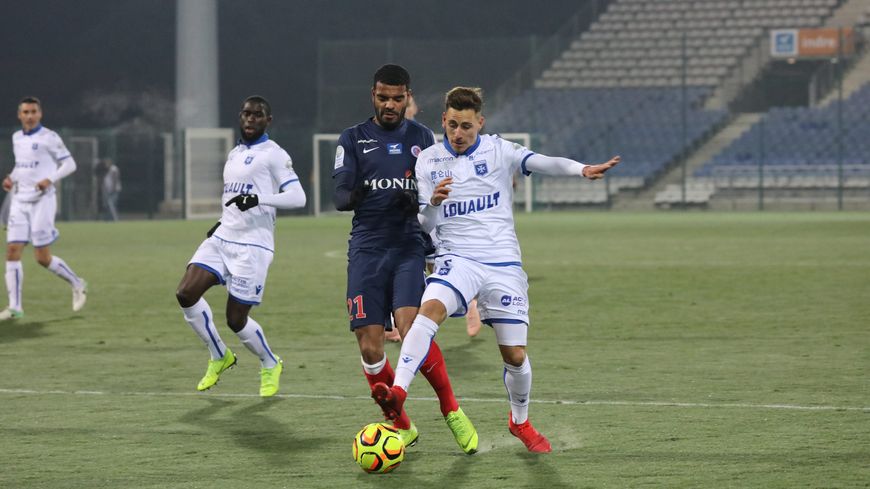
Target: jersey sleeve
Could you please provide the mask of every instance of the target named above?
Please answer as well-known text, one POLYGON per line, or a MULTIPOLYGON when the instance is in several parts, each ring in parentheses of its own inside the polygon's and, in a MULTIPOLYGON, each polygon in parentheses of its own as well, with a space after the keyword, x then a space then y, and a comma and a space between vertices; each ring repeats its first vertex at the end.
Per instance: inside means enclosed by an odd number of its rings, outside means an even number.
POLYGON ((278 148, 273 154, 269 162, 269 166, 272 177, 280 193, 290 184, 294 182, 298 182, 299 178, 294 169, 292 159, 288 153, 283 148, 278 148))
POLYGON ((521 144, 503 139, 499 137, 499 141, 502 148, 502 154, 506 162, 510 164, 512 174, 519 170, 526 176, 530 175, 531 173, 526 167, 526 160, 535 153, 530 150, 521 144))
POLYGON ((421 153, 418 158, 415 168, 415 176, 417 184, 418 196, 418 201, 421 206, 428 206, 434 190, 434 183, 428 174, 429 171, 427 167, 428 166, 423 158, 426 153, 421 153))
POLYGON ((58 134, 52 133, 50 140, 46 149, 50 154, 57 164, 61 164, 61 161, 71 157, 71 154, 58 134))
POLYGON ((333 177, 343 172, 350 172, 351 176, 355 176, 357 170, 358 164, 354 149, 354 145, 351 137, 350 130, 346 130, 342 134, 339 139, 336 149, 334 164, 333 177))

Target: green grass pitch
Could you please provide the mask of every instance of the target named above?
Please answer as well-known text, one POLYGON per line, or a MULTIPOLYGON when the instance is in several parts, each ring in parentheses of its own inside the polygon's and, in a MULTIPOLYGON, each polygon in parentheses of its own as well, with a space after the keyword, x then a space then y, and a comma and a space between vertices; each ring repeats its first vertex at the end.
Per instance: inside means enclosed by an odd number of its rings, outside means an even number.
MULTIPOLYGON (((25 257, 25 319, 0 324, 0 487, 5 488, 489 488, 727 488, 870 487, 870 214, 760 214, 670 213, 664 214, 544 213, 518 216, 518 229, 531 289, 530 357, 534 368, 531 419, 553 441, 554 454, 533 457, 509 433, 501 363, 490 328, 470 340, 461 321, 449 320, 438 335, 457 394, 480 432, 480 454, 462 455, 446 428, 425 378, 414 380, 408 407, 422 434, 398 471, 385 476, 365 475, 351 460, 351 438, 363 425, 380 419, 378 407, 368 398, 354 338, 347 329, 344 295, 348 217, 280 218, 277 228, 278 250, 266 285, 264 305, 253 310, 276 352, 286 359, 280 397, 266 401, 257 398, 259 364, 222 323, 225 291, 217 287, 207 294, 224 339, 239 356, 239 365, 206 394, 194 391, 206 365, 207 351, 183 320, 173 294, 185 265, 212 222, 61 223, 62 236, 52 249, 91 283, 87 308, 72 314, 68 286, 36 264, 28 247, 25 257)), ((394 363, 399 347, 390 344, 387 351, 394 363)))

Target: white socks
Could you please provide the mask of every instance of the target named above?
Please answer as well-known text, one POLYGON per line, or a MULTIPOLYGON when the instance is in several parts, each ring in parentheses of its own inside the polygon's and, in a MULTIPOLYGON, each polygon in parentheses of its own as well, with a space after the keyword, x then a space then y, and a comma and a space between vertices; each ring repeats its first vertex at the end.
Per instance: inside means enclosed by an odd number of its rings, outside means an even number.
POLYGON ((505 363, 504 366, 504 382, 509 398, 513 420, 515 424, 523 424, 528 418, 529 397, 532 380, 532 372, 528 357, 527 355, 522 365, 518 367, 505 363))
POLYGON ((9 304, 9 308, 14 310, 23 311, 22 302, 23 269, 21 261, 6 261, 6 269, 5 278, 9 304))
POLYGON ((201 297, 198 302, 189 308, 182 308, 185 319, 194 331, 208 347, 212 360, 219 360, 226 354, 226 346, 220 337, 214 324, 212 312, 207 302, 201 297))
POLYGON ((395 371, 395 379, 393 385, 398 386, 407 391, 410 384, 428 354, 432 341, 438 330, 439 324, 418 313, 409 331, 403 340, 401 350, 395 371))
POLYGON ((51 261, 47 269, 52 272, 69 283, 73 287, 81 287, 81 280, 62 259, 53 255, 51 261))
POLYGON ((387 359, 386 352, 382 360, 374 364, 368 364, 363 360, 362 356, 360 357, 363 368, 366 373, 370 375, 376 375, 380 373, 386 365, 387 359))
POLYGON ((259 357, 262 368, 272 368, 276 366, 278 362, 277 358, 271 351, 267 343, 262 329, 258 323, 248 316, 247 323, 243 329, 236 333, 244 345, 253 353, 259 357))

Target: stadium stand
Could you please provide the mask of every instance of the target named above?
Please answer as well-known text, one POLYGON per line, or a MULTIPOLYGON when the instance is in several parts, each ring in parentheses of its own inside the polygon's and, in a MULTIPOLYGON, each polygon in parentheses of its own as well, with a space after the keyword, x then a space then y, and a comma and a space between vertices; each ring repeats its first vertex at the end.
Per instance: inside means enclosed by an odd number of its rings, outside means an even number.
POLYGON ((621 0, 612 3, 606 12, 561 55, 534 85, 539 88, 678 86, 683 85, 682 68, 685 57, 686 65, 686 84, 693 86, 716 86, 738 62, 743 55, 765 35, 767 28, 820 26, 838 4, 839 0, 754 0, 732 1, 700 0, 661 0, 655 1, 621 0))
MULTIPOLYGON (((773 108, 757 123, 695 172, 695 176, 708 179, 720 187, 745 188, 757 187, 759 183, 759 165, 763 164, 765 186, 791 188, 831 188, 838 185, 839 146, 838 142, 837 101, 819 108, 799 107, 773 108)), ((870 182, 870 84, 866 84, 843 101, 842 114, 843 135, 842 152, 845 187, 866 187, 870 182)))

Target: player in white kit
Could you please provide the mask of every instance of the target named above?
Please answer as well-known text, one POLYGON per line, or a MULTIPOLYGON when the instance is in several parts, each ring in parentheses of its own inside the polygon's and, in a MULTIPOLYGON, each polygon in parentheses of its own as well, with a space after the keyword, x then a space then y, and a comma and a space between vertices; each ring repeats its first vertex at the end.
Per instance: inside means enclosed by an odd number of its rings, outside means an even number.
POLYGON ((266 131, 272 120, 270 104, 261 96, 250 96, 244 102, 239 117, 241 137, 237 146, 231 150, 224 168, 223 211, 220 221, 212 228, 189 262, 176 294, 186 320, 207 347, 211 355, 206 373, 197 386, 200 391, 207 390, 217 383, 222 372, 236 364, 236 356, 223 342, 215 326, 211 308, 202 296, 210 287, 221 284, 227 287, 226 321, 229 327, 249 350, 260 359, 261 367, 260 396, 270 397, 278 392, 283 360, 271 351, 262 328, 249 314, 251 308, 261 302, 268 270, 273 258, 276 208, 287 209, 305 207, 306 197, 287 152, 270 139, 266 131))
POLYGON ((57 133, 41 125, 42 112, 41 103, 36 97, 27 97, 20 101, 18 107, 18 117, 23 129, 14 133, 12 137, 16 168, 3 181, 3 189, 12 194, 7 233, 7 246, 5 279, 9 303, 8 307, 0 312, 0 320, 23 318, 23 269, 20 256, 26 243, 33 243, 35 257, 38 263, 70 284, 72 291, 72 311, 80 311, 86 303, 87 283, 76 275, 64 260, 51 254, 50 246, 60 235, 54 224, 57 205, 55 182, 75 171, 76 165, 70 153, 57 133))
POLYGON ((479 88, 457 87, 447 93, 442 121, 445 132, 444 144, 436 144, 422 151, 418 157, 416 171, 423 222, 434 226, 438 245, 434 273, 428 278, 418 314, 404 339, 393 385, 377 384, 372 395, 388 415, 402 408, 409 387, 441 323, 449 316, 464 315, 471 300, 477 295, 482 321, 493 327, 504 364, 504 381, 510 404, 509 431, 521 440, 531 452, 551 452, 550 442, 532 426, 527 418, 532 375, 526 347, 530 308, 527 277, 521 266, 521 254, 515 231, 512 207, 512 178, 517 171, 583 177, 596 180, 620 161, 618 156, 601 165, 587 165, 568 159, 535 154, 521 145, 504 140, 496 136, 479 134, 484 122, 481 93, 479 88))

